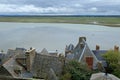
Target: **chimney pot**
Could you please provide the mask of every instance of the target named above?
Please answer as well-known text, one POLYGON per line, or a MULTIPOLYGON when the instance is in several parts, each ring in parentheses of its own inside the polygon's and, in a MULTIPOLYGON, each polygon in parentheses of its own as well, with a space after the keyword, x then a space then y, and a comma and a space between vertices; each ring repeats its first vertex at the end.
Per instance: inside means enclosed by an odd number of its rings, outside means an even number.
POLYGON ((100 50, 100 46, 98 45, 96 45, 96 50, 100 50))
POLYGON ((86 37, 79 37, 79 42, 82 42, 84 38, 85 42, 86 41, 86 37))
POLYGON ((114 51, 119 51, 119 47, 115 45, 114 47, 114 51))
POLYGON ((32 47, 30 47, 30 50, 32 50, 32 47))

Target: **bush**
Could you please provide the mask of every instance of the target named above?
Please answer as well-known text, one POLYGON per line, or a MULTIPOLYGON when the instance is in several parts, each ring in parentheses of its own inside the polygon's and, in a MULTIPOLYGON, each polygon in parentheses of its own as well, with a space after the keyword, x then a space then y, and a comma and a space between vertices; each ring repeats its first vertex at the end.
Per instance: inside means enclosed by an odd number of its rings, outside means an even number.
POLYGON ((116 51, 113 51, 111 50, 109 51, 105 54, 102 56, 105 58, 106 62, 110 63, 109 64, 108 69, 110 73, 115 75, 120 78, 120 68, 119 70, 120 66, 120 52, 116 51))
POLYGON ((81 64, 78 62, 74 60, 69 61, 64 67, 64 70, 63 75, 61 79, 62 80, 89 80, 91 76, 92 72, 86 65, 81 64))
POLYGON ((71 80, 71 74, 70 73, 66 73, 62 76, 61 80, 71 80))

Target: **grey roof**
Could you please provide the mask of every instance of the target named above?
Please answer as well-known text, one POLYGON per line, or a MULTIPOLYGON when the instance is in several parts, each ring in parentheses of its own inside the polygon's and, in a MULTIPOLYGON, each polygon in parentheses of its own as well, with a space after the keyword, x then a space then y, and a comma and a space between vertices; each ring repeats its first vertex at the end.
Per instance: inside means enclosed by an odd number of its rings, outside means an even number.
POLYGON ((7 61, 2 65, 4 69, 5 68, 13 78, 20 78, 20 77, 24 78, 22 77, 27 78, 31 78, 32 77, 32 73, 30 73, 26 71, 22 71, 22 73, 20 75, 15 73, 14 70, 18 69, 19 70, 23 70, 23 67, 19 65, 16 61, 16 57, 19 56, 17 57, 22 57, 23 56, 24 58, 23 54, 22 56, 15 55, 7 61))
POLYGON ((22 48, 20 48, 16 47, 16 50, 26 51, 28 49, 22 48))
POLYGON ((84 38, 80 38, 78 44, 77 45, 72 52, 73 52, 74 56, 74 59, 80 62, 86 63, 84 62, 86 62, 84 58, 86 56, 92 56, 94 60, 93 63, 93 69, 96 69, 97 68, 96 64, 98 63, 96 62, 100 62, 99 61, 92 51, 90 49, 87 43, 86 42, 85 38, 83 37, 84 38))
POLYGON ((93 50, 94 55, 96 56, 99 61, 101 61, 101 62, 104 67, 108 65, 107 64, 105 60, 102 56, 104 54, 108 51, 106 50, 93 50))
POLYGON ((67 48, 67 50, 73 50, 74 49, 74 45, 72 44, 70 44, 67 48))
POLYGON ((25 78, 32 78, 33 76, 33 74, 29 72, 24 72, 24 74, 23 72, 21 76, 25 78))
POLYGON ((17 75, 14 71, 14 65, 18 65, 19 66, 15 60, 15 56, 11 58, 3 64, 3 66, 14 78, 18 76, 17 75))
POLYGON ((15 57, 17 58, 26 58, 25 54, 20 54, 15 57))
POLYGON ((67 54, 66 59, 73 59, 74 58, 74 54, 67 54))
POLYGON ((78 60, 79 60, 80 57, 84 48, 81 48, 80 44, 78 43, 76 47, 75 47, 73 51, 74 55, 74 58, 78 60))
POLYGON ((44 48, 41 52, 40 54, 47 55, 49 54, 46 48, 44 48))
POLYGON ((93 50, 94 55, 96 56, 99 61, 104 61, 104 58, 101 56, 107 52, 107 50, 93 50))

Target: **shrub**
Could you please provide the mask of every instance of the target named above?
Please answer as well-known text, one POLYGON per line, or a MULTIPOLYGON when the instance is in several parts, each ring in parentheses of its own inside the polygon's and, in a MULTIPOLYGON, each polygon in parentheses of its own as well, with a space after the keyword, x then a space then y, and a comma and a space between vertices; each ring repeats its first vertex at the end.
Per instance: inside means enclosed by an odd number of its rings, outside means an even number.
POLYGON ((120 52, 116 51, 113 51, 111 50, 109 51, 105 54, 102 56, 105 58, 106 62, 110 63, 109 64, 108 68, 109 72, 115 75, 120 78, 120 68, 119 70, 120 66, 120 52))
POLYGON ((78 62, 74 60, 72 60, 67 63, 66 64, 64 67, 64 70, 63 75, 61 80, 85 80, 89 80, 92 73, 92 71, 85 65, 81 64, 78 62), (65 79, 63 79, 63 78, 64 78, 65 79))

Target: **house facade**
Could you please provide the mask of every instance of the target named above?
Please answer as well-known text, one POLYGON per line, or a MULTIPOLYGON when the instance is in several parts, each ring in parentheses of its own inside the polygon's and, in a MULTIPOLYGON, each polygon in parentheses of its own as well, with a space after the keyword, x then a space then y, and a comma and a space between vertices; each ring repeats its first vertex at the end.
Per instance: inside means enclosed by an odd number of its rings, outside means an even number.
POLYGON ((84 64, 87 64, 89 68, 94 69, 95 69, 97 68, 97 64, 99 61, 92 51, 90 49, 87 43, 86 42, 86 37, 80 37, 77 45, 73 48, 72 48, 71 52, 70 50, 66 50, 69 48, 67 46, 65 52, 66 58, 67 58, 71 56, 71 58, 76 60, 84 64), (67 52, 68 51, 70 52, 67 52))

